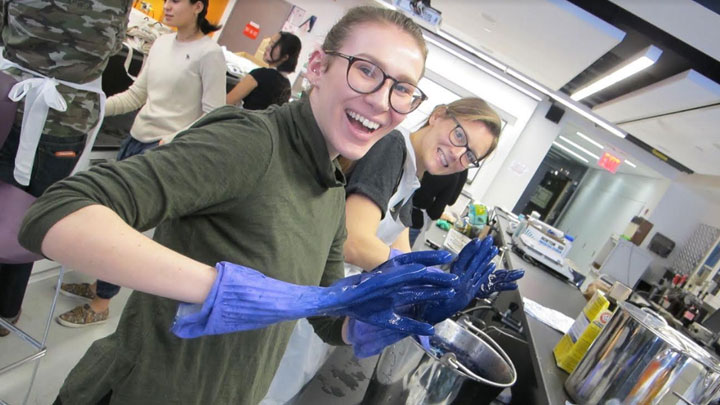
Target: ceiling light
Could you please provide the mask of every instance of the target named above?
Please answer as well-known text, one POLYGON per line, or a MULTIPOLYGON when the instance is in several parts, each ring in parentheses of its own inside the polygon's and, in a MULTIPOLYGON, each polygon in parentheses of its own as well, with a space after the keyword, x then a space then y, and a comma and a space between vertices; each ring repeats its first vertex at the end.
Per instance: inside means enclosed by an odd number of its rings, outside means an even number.
POLYGON ((375 0, 375 2, 380 4, 385 7, 394 11, 397 11, 397 8, 393 5, 382 0, 375 0))
POLYGON ((610 86, 639 72, 654 64, 662 54, 662 50, 652 45, 650 45, 638 54, 632 57, 629 62, 621 66, 607 75, 584 87, 571 95, 571 99, 578 101, 610 86))
POLYGON ((581 105, 562 93, 551 90, 517 71, 503 64, 497 60, 482 52, 475 49, 459 39, 442 30, 438 30, 434 35, 438 35, 445 40, 477 57, 500 70, 503 74, 499 74, 483 66, 476 63, 434 40, 428 34, 422 33, 425 40, 432 43, 475 66, 487 73, 520 91, 537 101, 541 101, 542 99, 525 88, 510 80, 505 75, 513 77, 524 83, 598 125, 614 135, 624 139, 627 135, 614 125, 596 115, 585 106, 581 105))
POLYGON ((624 160, 624 163, 633 168, 636 168, 637 166, 637 165, 627 160, 624 160))
POLYGON ((510 86, 537 101, 541 101, 543 99, 538 96, 524 87, 497 73, 491 69, 473 61, 469 58, 461 54, 453 49, 426 35, 423 35, 426 41, 440 48, 458 58, 477 68, 510 86))
POLYGON ((603 145, 591 139, 591 138, 584 134, 578 131, 576 134, 590 143, 597 147, 601 149, 604 149, 603 145))
POLYGON ((481 52, 477 52, 474 48, 465 42, 454 36, 442 30, 438 30, 437 35, 479 58, 484 61, 488 63, 502 71, 505 71, 508 67, 496 59, 488 55, 481 52))
POLYGON ((563 145, 553 141, 553 143, 552 144, 572 155, 578 159, 586 163, 589 163, 589 161, 577 153, 571 150, 563 145))
POLYGON ((561 135, 560 134, 559 138, 578 149, 592 157, 597 160, 601 159, 600 158, 599 156, 594 154, 588 150, 581 146, 573 142, 561 135))
POLYGON ((507 68, 506 73, 520 80, 539 91, 549 96, 554 100, 605 129, 612 134, 624 139, 626 134, 613 125, 591 112, 587 106, 579 104, 562 93, 555 92, 538 83, 519 72, 513 69, 507 68))

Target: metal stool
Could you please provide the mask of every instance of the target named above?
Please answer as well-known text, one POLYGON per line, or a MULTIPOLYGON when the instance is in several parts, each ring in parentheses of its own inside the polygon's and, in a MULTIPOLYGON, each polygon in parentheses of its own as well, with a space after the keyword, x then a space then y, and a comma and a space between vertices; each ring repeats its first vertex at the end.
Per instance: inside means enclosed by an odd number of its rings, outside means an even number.
MULTIPOLYGON (((19 245, 17 237, 22 219, 30 205, 34 202, 35 197, 10 184, 0 181, 0 201, 2 201, 2 208, 0 212, 0 263, 27 263, 42 259, 42 256, 29 252, 19 245)), ((24 341, 38 351, 26 357, 0 369, 1 375, 26 363, 43 357, 47 351, 46 343, 51 322, 54 312, 65 268, 61 267, 54 296, 41 341, 34 338, 4 319, 0 318, 0 325, 19 336, 24 341)), ((23 403, 27 402, 38 370, 39 362, 36 362, 26 396, 23 403)), ((0 399, 0 404, 6 403, 0 399)))
MULTIPOLYGON (((31 361, 38 360, 46 355, 47 351, 46 344, 57 301, 65 270, 64 266, 61 265, 54 294, 42 337, 40 341, 34 338, 12 324, 0 318, 0 326, 4 327, 19 336, 24 341, 36 349, 37 351, 30 355, 0 369, 0 375, 5 373, 31 361)), ((40 361, 35 361, 32 376, 24 399, 23 404, 27 403, 31 391, 36 377, 40 361)), ((0 404, 8 404, 1 399, 0 399, 0 404)))

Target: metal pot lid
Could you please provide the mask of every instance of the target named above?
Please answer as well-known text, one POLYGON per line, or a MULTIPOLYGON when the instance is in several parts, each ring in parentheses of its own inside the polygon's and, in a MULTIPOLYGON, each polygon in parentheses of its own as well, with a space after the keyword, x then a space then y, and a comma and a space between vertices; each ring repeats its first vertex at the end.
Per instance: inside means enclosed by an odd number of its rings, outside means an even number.
POLYGON ((634 319, 660 337, 678 351, 692 358, 700 363, 716 372, 720 372, 720 361, 714 356, 709 353, 691 339, 675 329, 668 325, 666 321, 655 312, 646 308, 639 308, 632 304, 624 302, 619 305, 626 312, 634 319))
POLYGON ((668 327, 667 333, 672 333, 682 346, 681 350, 690 357, 716 372, 720 374, 720 361, 694 341, 679 331, 668 327))
POLYGON ((653 333, 661 338, 676 349, 681 350, 683 349, 683 343, 677 338, 676 334, 668 332, 670 328, 665 320, 657 313, 647 308, 640 308, 628 302, 621 302, 618 310, 622 310, 632 317, 636 321, 653 333))

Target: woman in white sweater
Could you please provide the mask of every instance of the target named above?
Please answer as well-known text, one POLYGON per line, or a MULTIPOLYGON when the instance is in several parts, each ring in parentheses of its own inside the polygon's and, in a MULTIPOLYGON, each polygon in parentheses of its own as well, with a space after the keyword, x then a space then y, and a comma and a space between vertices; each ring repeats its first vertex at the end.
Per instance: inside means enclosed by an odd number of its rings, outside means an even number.
MULTIPOLYGON (((225 104, 226 67, 222 49, 207 34, 220 28, 210 23, 206 19, 208 0, 167 0, 164 6, 164 24, 178 28, 176 33, 164 35, 155 40, 137 80, 129 89, 107 99, 105 116, 117 115, 140 109, 130 130, 130 135, 122 143, 117 159, 122 160, 157 146, 161 140, 188 126, 204 114, 225 104)), ((109 301, 121 290, 118 286, 99 280, 95 284, 81 283, 64 283, 61 288, 61 293, 90 300, 89 304, 80 305, 56 318, 60 324, 70 327, 81 327, 105 322, 109 315, 109 301)))

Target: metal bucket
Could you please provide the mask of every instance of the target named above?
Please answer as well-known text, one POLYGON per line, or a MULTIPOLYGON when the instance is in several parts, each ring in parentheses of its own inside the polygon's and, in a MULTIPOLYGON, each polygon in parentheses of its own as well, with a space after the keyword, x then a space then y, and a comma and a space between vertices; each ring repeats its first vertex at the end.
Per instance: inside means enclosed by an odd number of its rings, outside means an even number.
POLYGON ((363 400, 363 404, 380 404, 435 405, 455 403, 459 401, 458 394, 461 390, 466 391, 469 383, 485 389, 485 393, 479 393, 476 388, 469 391, 488 400, 494 399, 504 388, 514 384, 517 376, 513 363, 507 355, 490 337, 466 320, 457 321, 446 320, 435 325, 435 335, 430 338, 430 350, 426 350, 414 337, 409 337, 385 349, 379 359, 363 400))
POLYGON ((660 316, 651 311, 642 310, 629 303, 623 303, 597 338, 578 365, 565 382, 565 389, 575 402, 581 404, 685 404, 700 405, 706 404, 717 395, 720 388, 720 364, 710 355, 678 332, 670 328, 660 316))

